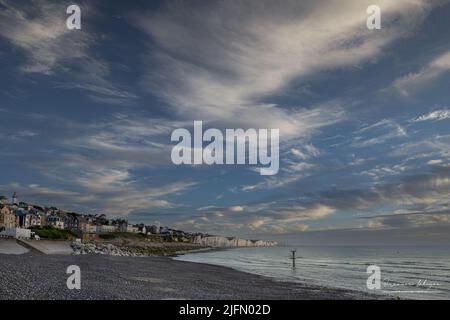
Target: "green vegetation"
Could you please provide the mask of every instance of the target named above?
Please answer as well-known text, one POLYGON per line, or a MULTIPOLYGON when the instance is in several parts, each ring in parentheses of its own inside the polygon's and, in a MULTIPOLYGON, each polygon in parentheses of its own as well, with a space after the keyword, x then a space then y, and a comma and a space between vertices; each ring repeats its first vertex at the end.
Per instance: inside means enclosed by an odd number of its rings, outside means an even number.
POLYGON ((182 247, 140 247, 130 248, 133 252, 142 254, 147 255, 157 255, 159 256, 174 255, 182 251, 197 250, 200 248, 197 246, 184 246, 182 247))
POLYGON ((107 240, 109 240, 117 238, 117 235, 112 233, 107 233, 105 234, 101 234, 99 235, 100 239, 107 240))
POLYGON ((165 242, 169 242, 169 243, 174 241, 173 237, 170 235, 164 235, 162 238, 164 243, 165 242))
POLYGON ((112 233, 107 233, 99 235, 100 238, 105 240, 109 240, 118 238, 129 239, 135 239, 139 240, 147 238, 145 237, 147 236, 141 233, 120 232, 110 232, 112 233))
POLYGON ((189 239, 187 239, 180 235, 147 235, 140 233, 118 232, 113 232, 111 233, 107 233, 99 235, 100 238, 104 240, 120 239, 137 240, 145 240, 158 243, 166 243, 179 242, 190 243, 189 239))
POLYGON ((69 240, 76 236, 76 234, 70 231, 57 229, 51 226, 46 226, 42 227, 34 227, 30 229, 37 234, 39 237, 44 239, 61 240, 69 240))

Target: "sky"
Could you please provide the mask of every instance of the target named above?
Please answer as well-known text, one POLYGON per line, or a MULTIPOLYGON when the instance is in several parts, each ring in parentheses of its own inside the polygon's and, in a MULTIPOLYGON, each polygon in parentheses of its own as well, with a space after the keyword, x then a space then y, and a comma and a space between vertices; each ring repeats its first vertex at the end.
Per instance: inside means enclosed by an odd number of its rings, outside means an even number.
POLYGON ((450 242, 450 23, 450 1, 400 0, 284 1, 73 1, 0 1, 0 195, 10 196, 17 191, 20 200, 85 213, 104 213, 112 218, 123 217, 134 223, 161 224, 188 231, 312 244, 445 244, 450 242), (280 169, 277 175, 262 177, 253 165, 173 165, 170 156, 174 144, 169 137, 176 128, 192 128, 194 120, 202 120, 205 128, 276 128, 280 130, 280 169), (81 9, 81 30, 69 30, 66 26, 66 7, 76 3, 81 9), (381 8, 381 30, 368 30, 366 8, 374 3, 381 8))

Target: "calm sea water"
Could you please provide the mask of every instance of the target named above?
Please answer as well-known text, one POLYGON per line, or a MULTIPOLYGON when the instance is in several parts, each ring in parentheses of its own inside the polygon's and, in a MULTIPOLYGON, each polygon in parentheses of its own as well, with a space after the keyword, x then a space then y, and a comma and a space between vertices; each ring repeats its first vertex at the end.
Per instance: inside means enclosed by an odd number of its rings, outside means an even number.
POLYGON ((330 287, 343 288, 413 299, 450 299, 450 247, 393 247, 319 246, 310 246, 293 248, 285 247, 261 248, 244 248, 188 254, 174 258, 178 260, 212 264, 230 267, 239 270, 270 277, 283 281, 298 281, 330 287), (368 278, 367 269, 371 265, 379 266, 381 271, 381 290, 369 290, 366 283, 368 278), (296 268, 292 268, 291 251, 296 248, 296 268))

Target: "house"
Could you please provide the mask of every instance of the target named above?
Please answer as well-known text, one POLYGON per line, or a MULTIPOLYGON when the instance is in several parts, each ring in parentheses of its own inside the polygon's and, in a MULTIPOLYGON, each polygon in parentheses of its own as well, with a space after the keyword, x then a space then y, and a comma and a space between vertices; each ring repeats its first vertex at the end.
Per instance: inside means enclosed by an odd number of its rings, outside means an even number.
POLYGON ((92 224, 87 218, 83 217, 79 219, 78 224, 78 228, 83 234, 88 233, 93 233, 94 226, 92 224))
POLYGON ((100 225, 98 229, 99 233, 110 233, 115 232, 117 231, 116 226, 112 225, 100 225))
POLYGON ((79 229, 79 223, 80 217, 78 214, 70 212, 71 213, 65 212, 58 212, 57 216, 58 215, 64 223, 65 228, 69 230, 75 231, 79 229))
POLYGON ((151 234, 159 234, 160 230, 159 226, 153 225, 147 227, 147 232, 151 234))
POLYGON ((38 210, 33 207, 35 206, 29 206, 25 209, 19 210, 19 226, 22 226, 27 228, 30 227, 37 226, 39 227, 45 225, 45 217, 43 213, 38 210))
POLYGON ((128 225, 127 228, 127 232, 132 233, 139 233, 139 230, 137 226, 132 225, 128 225))
POLYGON ((60 216, 56 216, 52 215, 47 217, 47 225, 49 225, 61 230, 65 229, 65 224, 63 220, 60 216))
POLYGON ((18 203, 17 193, 15 191, 12 196, 12 203, 13 205, 17 205, 18 203))
POLYGON ((139 234, 140 233, 146 234, 147 232, 146 226, 143 224, 141 224, 137 226, 139 234))
POLYGON ((8 198, 4 196, 0 196, 0 206, 7 205, 8 205, 8 198))
POLYGON ((31 227, 32 225, 32 220, 33 214, 30 213, 21 208, 13 210, 14 213, 16 218, 16 227, 20 228, 24 228, 26 229, 31 227))
POLYGON ((46 226, 47 224, 47 218, 45 214, 46 213, 40 212, 39 214, 41 221, 40 226, 46 226))
POLYGON ((108 221, 105 214, 98 214, 94 216, 94 220, 97 225, 103 225, 108 224, 108 221))
POLYGON ((16 218, 13 212, 6 206, 5 206, 0 209, 0 228, 6 228, 4 229, 14 228, 16 225, 16 218))
POLYGON ((0 235, 6 236, 8 237, 21 238, 30 239, 31 237, 31 230, 27 229, 19 228, 8 228, 1 232, 0 231, 0 235))
POLYGON ((31 220, 30 222, 31 226, 36 226, 40 227, 44 224, 42 224, 42 220, 43 220, 40 214, 36 212, 31 215, 31 220))
POLYGON ((128 224, 127 220, 119 219, 115 219, 117 220, 112 220, 112 226, 113 224, 116 228, 118 232, 127 232, 128 224))
POLYGON ((166 234, 171 234, 171 232, 169 228, 167 227, 160 227, 160 229, 159 233, 162 234, 168 235, 166 234))
POLYGON ((63 221, 59 220, 54 221, 51 225, 53 226, 57 229, 63 230, 65 229, 65 225, 63 221))

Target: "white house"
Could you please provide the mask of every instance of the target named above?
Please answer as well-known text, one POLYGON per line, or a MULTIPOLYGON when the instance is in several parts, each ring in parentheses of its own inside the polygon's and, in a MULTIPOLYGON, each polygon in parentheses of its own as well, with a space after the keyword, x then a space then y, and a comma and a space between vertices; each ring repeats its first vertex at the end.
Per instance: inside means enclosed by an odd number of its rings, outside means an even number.
POLYGON ((31 230, 27 229, 19 228, 8 228, 1 232, 0 235, 12 237, 17 238, 21 238, 30 239, 31 237, 31 230))
POLYGON ((104 233, 109 233, 116 232, 117 230, 116 226, 112 225, 101 225, 99 228, 99 232, 104 233))
POLYGON ((131 225, 129 224, 127 227, 127 232, 132 233, 139 233, 139 230, 137 226, 131 225))
POLYGON ((63 230, 65 227, 65 225, 63 221, 57 220, 55 220, 50 223, 50 224, 56 228, 57 229, 63 230))

